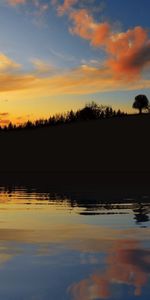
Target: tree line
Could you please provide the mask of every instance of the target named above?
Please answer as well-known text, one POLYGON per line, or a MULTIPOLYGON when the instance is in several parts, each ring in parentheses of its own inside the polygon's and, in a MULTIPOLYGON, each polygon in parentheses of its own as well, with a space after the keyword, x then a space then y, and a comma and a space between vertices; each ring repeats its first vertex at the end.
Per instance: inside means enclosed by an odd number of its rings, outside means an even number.
MULTIPOLYGON (((120 117, 127 114, 123 112, 119 109, 120 110, 113 110, 111 106, 98 105, 98 104, 94 102, 90 102, 92 103, 86 104, 83 108, 78 110, 75 112, 72 110, 66 113, 57 114, 49 117, 48 119, 40 119, 35 121, 31 121, 29 120, 23 124, 15 125, 17 124, 12 124, 11 122, 3 127, 0 126, 0 130, 3 131, 17 130, 26 129, 30 129, 46 127, 58 125, 65 124, 82 121, 86 121, 93 120, 110 118, 115 117, 120 117)), ((133 106, 132 107, 139 110, 139 114, 141 114, 143 110, 144 110, 150 113, 150 104, 148 99, 146 95, 137 95, 134 100, 133 106)))
POLYGON ((35 121, 31 121, 29 120, 23 124, 15 125, 17 124, 12 124, 11 122, 3 127, 0 127, 0 130, 3 131, 17 130, 26 129, 30 129, 46 127, 65 124, 82 121, 86 121, 93 120, 103 119, 115 117, 120 117, 126 114, 119 109, 117 111, 112 109, 112 107, 108 106, 99 105, 94 102, 90 102, 92 103, 86 104, 84 108, 80 109, 75 112, 72 110, 66 113, 58 114, 51 116, 47 119, 40 119, 35 121))

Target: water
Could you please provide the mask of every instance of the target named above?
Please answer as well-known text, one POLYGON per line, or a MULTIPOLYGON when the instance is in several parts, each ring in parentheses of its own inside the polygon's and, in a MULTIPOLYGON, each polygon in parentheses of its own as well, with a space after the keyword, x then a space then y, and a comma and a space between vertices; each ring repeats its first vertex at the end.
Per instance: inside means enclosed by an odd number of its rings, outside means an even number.
POLYGON ((69 300, 130 299, 149 299, 150 295, 150 219, 150 204, 148 195, 144 195, 139 198, 126 198, 120 202, 116 201, 111 202, 97 200, 91 201, 81 197, 79 201, 75 197, 72 199, 66 196, 61 196, 56 193, 44 192, 40 192, 33 188, 17 187, 10 188, 3 186, 0 189, 0 299, 5 300, 69 300))

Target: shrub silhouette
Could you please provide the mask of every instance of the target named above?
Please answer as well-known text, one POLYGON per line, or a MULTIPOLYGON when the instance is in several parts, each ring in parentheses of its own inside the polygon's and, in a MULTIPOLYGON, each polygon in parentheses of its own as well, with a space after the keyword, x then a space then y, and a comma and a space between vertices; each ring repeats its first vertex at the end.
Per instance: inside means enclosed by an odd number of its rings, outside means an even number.
POLYGON ((139 114, 141 114, 143 109, 148 109, 149 107, 149 101, 146 95, 137 95, 135 98, 135 100, 133 104, 133 108, 137 109, 139 110, 139 114))
POLYGON ((77 119, 82 120, 90 120, 99 118, 100 112, 100 108, 95 102, 91 102, 93 103, 88 104, 82 109, 78 111, 77 110, 76 116, 77 114, 77 119))

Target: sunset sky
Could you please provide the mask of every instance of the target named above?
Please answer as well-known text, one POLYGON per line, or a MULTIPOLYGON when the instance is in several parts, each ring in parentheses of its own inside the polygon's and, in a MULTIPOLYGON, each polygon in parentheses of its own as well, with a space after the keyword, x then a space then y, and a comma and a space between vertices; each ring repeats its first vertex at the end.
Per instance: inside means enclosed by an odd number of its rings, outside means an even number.
POLYGON ((7 124, 10 120, 16 123, 24 122, 28 119, 32 120, 72 109, 76 110, 88 102, 95 101, 100 104, 108 104, 115 108, 120 108, 125 111, 132 112, 132 104, 135 96, 140 93, 145 93, 150 100, 150 24, 149 20, 150 4, 149 0, 81 0, 0 0, 0 124, 7 124))

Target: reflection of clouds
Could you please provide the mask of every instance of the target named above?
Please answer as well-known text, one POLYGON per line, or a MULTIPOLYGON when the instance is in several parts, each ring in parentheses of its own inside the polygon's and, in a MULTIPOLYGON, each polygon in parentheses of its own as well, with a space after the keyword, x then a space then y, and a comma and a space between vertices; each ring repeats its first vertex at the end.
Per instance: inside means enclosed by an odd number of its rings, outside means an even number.
MULTIPOLYGON (((29 245, 34 245, 36 249, 33 254, 34 256, 49 257, 55 255, 62 255, 67 251, 78 251, 80 254, 80 265, 96 265, 100 264, 100 259, 97 255, 100 253, 104 253, 108 254, 107 264, 111 266, 111 274, 109 275, 110 279, 113 271, 115 280, 120 281, 121 278, 115 274, 115 269, 113 269, 113 265, 119 266, 117 272, 120 267, 123 269, 123 264, 127 268, 125 259, 129 262, 129 258, 131 261, 131 266, 136 265, 136 258, 138 261, 138 265, 140 268, 140 275, 143 269, 143 274, 148 273, 149 256, 141 250, 137 251, 138 248, 135 242, 127 242, 126 247, 122 239, 125 238, 129 241, 132 241, 134 235, 134 239, 147 242, 149 239, 150 229, 146 228, 144 229, 138 228, 127 230, 108 228, 85 224, 49 224, 48 229, 38 230, 36 224, 33 223, 32 230, 26 229, 0 229, 0 239, 1 243, 0 248, 0 262, 4 263, 13 259, 16 255, 24 253, 24 244, 29 245), (117 265, 118 261, 120 265, 117 265)), ((103 275, 103 279, 107 286, 109 281, 103 275)), ((95 279, 94 281, 94 285, 91 289, 95 291, 97 288, 97 284, 95 288, 95 279)), ((130 267, 128 271, 127 276, 130 272, 130 267)), ((139 272, 135 269, 134 269, 135 273, 139 272)), ((121 279, 125 283, 125 278, 121 279)), ((106 290, 101 293, 107 292, 106 290)), ((103 282, 103 288, 105 285, 103 282)))
MULTIPOLYGON (((21 229, 11 229, 0 228, 0 240, 11 242, 34 243, 42 244, 45 243, 50 243, 65 244, 68 248, 81 251, 82 252, 89 252, 93 253, 101 251, 105 251, 110 248, 110 250, 112 246, 117 240, 121 240, 125 239, 130 240, 134 239, 144 241, 149 241, 150 228, 144 228, 144 232, 142 228, 129 229, 125 230, 106 227, 100 227, 96 225, 84 224, 63 224, 47 223, 47 219, 46 222, 48 229, 46 230, 44 226, 40 231, 40 223, 38 229, 36 222, 31 224, 33 229, 19 228, 21 229)), ((44 219, 38 220, 37 218, 37 222, 44 222, 44 219)))
POLYGON ((86 264, 90 265, 91 264, 92 265, 100 263, 99 262, 99 260, 94 256, 96 255, 82 253, 80 255, 80 264, 83 265, 88 265, 86 264))
MULTIPOLYGON (((134 295, 141 295, 143 287, 146 285, 150 271, 150 251, 143 248, 144 243, 140 244, 140 240, 145 242, 149 241, 149 228, 141 229, 121 230, 99 227, 100 226, 78 224, 74 225, 56 225, 52 224, 51 230, 27 230, 5 229, 0 229, 0 240, 3 241, 0 245, 0 263, 3 264, 10 261, 18 254, 27 254, 38 258, 33 261, 36 264, 48 265, 49 261, 53 261, 53 257, 50 260, 50 256, 54 256, 54 263, 60 266, 68 250, 72 253, 73 250, 79 252, 79 259, 80 265, 79 272, 85 267, 82 265, 90 266, 95 269, 101 266, 100 270, 94 272, 88 277, 70 286, 69 291, 74 300, 86 300, 105 299, 111 297, 115 290, 114 291, 113 285, 122 287, 122 284, 127 286, 127 289, 130 286, 134 288, 134 295), (48 259, 40 260, 39 256, 44 257, 42 258, 48 257, 48 259), (30 246, 26 248, 25 244, 30 246), (122 239, 126 236, 129 238, 122 239)), ((67 255, 67 264, 69 260, 67 255)))
POLYGON ((112 248, 108 250, 108 255, 106 259, 106 267, 105 271, 101 272, 97 272, 93 273, 90 277, 72 285, 69 290, 72 295, 74 300, 90 300, 100 298, 104 299, 112 296, 111 288, 113 284, 125 284, 134 287, 134 295, 137 296, 141 295, 142 291, 142 287, 147 283, 150 272, 150 251, 146 249, 142 249, 139 243, 135 241, 129 240, 123 241, 117 241, 112 248))
POLYGON ((3 253, 0 253, 0 266, 8 261, 12 259, 12 255, 3 253))
POLYGON ((22 251, 20 247, 19 248, 13 245, 13 247, 11 247, 12 245, 10 247, 10 244, 6 242, 6 243, 1 242, 0 245, 0 266, 6 263, 11 260, 12 260, 13 257, 17 255, 22 253, 23 249, 22 251))

